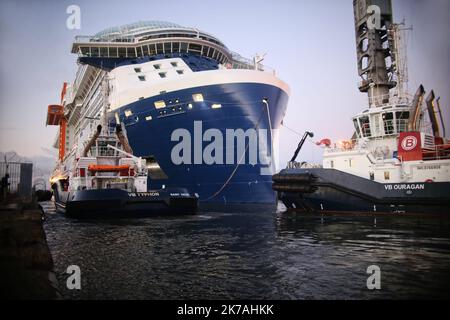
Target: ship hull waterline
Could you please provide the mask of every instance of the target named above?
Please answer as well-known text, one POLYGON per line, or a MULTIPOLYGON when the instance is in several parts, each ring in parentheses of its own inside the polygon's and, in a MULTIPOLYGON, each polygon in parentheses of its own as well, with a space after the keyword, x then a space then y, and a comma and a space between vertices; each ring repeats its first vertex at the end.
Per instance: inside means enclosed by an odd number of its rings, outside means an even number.
POLYGON ((331 169, 287 169, 281 171, 278 177, 290 177, 287 179, 295 179, 295 177, 308 175, 310 177, 301 181, 275 181, 273 187, 278 193, 279 198, 289 211, 326 214, 375 215, 432 215, 440 216, 450 214, 450 182, 420 182, 398 183, 380 183, 331 169))
POLYGON ((177 190, 160 190, 148 192, 128 192, 124 190, 114 189, 82 190, 71 192, 58 191, 58 188, 54 188, 55 205, 57 210, 71 217, 78 218, 118 218, 137 217, 167 215, 183 215, 196 214, 198 207, 198 198, 184 191, 180 192, 177 190))

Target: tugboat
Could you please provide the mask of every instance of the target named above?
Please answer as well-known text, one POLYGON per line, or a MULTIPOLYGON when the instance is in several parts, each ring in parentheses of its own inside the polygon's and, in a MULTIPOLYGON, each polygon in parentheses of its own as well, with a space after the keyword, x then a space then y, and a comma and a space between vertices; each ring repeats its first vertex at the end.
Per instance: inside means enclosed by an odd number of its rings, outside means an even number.
POLYGON ((445 126, 442 116, 439 98, 435 100, 435 95, 432 90, 425 100, 425 88, 421 85, 412 99, 404 90, 406 75, 406 58, 399 53, 403 46, 400 25, 392 23, 391 2, 386 0, 376 2, 381 8, 381 26, 372 28, 368 26, 370 1, 355 0, 354 5, 359 73, 363 80, 359 86, 360 91, 368 94, 369 108, 353 117, 355 132, 351 140, 333 143, 328 139, 323 139, 315 144, 324 146, 323 165, 315 165, 295 162, 295 159, 304 141, 310 133, 305 134, 287 168, 273 176, 273 189, 278 192, 278 196, 288 209, 307 212, 336 213, 397 213, 442 214, 450 213, 450 142, 445 136, 445 126), (390 66, 386 66, 386 61, 390 61, 390 66))
MULTIPOLYGON (((148 168, 147 161, 134 155, 123 129, 123 125, 107 119, 105 108, 97 128, 83 144, 81 136, 79 146, 75 146, 69 156, 65 156, 64 148, 60 148, 59 159, 50 181, 53 191, 56 209, 70 216, 80 218, 89 218, 102 216, 111 217, 126 217, 140 215, 183 214, 191 214, 196 212, 198 205, 198 196, 183 188, 164 188, 156 190, 147 190, 148 168), (107 130, 102 130, 105 126, 107 130)), ((50 105, 48 108, 47 125, 59 125, 64 133, 64 120, 67 116, 62 105, 50 105)), ((65 141, 64 134, 59 136, 61 141, 65 141)), ((95 121, 100 119, 91 119, 95 121)))

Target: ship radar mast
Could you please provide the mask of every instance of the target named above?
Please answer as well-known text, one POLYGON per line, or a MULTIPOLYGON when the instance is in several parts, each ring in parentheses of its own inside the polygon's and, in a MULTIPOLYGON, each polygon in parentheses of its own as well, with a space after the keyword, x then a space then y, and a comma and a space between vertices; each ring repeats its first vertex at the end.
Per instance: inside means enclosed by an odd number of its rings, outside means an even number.
POLYGON ((400 100, 408 97, 408 69, 406 43, 405 32, 412 29, 412 27, 406 28, 405 23, 404 21, 399 24, 392 24, 391 34, 393 39, 393 43, 394 65, 394 74, 396 78, 396 82, 397 84, 394 95, 400 100))
MULTIPOLYGON (((400 74, 398 69, 400 49, 396 42, 400 36, 398 25, 393 23, 392 6, 391 0, 353 0, 354 11, 358 74, 362 78, 358 85, 360 91, 368 94, 370 107, 378 107, 389 102, 389 91, 398 85, 398 81, 405 81, 404 68, 400 74)), ((402 68, 405 64, 405 60, 401 60, 402 68)))
POLYGON ((264 59, 267 53, 262 54, 258 54, 257 52, 253 58, 254 69, 257 70, 264 59))

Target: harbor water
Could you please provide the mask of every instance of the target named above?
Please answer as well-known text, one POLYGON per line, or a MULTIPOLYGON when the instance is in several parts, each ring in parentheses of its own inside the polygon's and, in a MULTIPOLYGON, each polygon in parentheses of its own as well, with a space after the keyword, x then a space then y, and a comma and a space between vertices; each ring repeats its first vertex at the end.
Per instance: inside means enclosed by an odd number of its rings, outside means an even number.
POLYGON ((281 205, 276 212, 204 213, 188 216, 106 220, 75 220, 55 212, 52 202, 43 203, 45 214, 44 226, 61 292, 65 299, 409 299, 414 298, 437 299, 450 297, 450 224, 438 218, 420 219, 408 217, 333 217, 309 216, 283 212, 281 205), (69 265, 78 265, 81 271, 81 290, 69 290, 66 286, 69 265), (367 286, 367 268, 374 265, 379 267, 381 289, 369 290, 367 286))

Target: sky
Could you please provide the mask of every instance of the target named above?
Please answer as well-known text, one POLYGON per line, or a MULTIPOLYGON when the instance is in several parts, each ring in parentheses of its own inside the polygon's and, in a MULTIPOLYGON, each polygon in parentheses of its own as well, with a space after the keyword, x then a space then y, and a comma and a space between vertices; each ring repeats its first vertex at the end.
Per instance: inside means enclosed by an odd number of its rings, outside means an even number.
MULTIPOLYGON (((350 138, 353 132, 351 117, 367 107, 367 97, 356 89, 358 82, 352 0, 272 0, 260 1, 168 0, 162 1, 144 0, 49 1, 0 0, 0 101, 0 151, 16 150, 22 156, 39 156, 57 154, 52 148, 57 129, 45 126, 47 105, 58 103, 63 81, 73 82, 77 67, 75 54, 70 53, 71 43, 76 35, 91 35, 106 28, 143 20, 163 20, 189 27, 196 27, 219 38, 231 49, 249 58, 258 53, 266 53, 264 64, 276 70, 278 76, 290 85, 291 93, 284 125, 301 134, 306 130, 314 132, 315 136, 301 151, 299 159, 314 162, 321 161, 321 149, 312 143, 326 137, 334 141, 350 138), (66 27, 67 7, 74 4, 81 8, 81 30, 70 30, 66 27)), ((450 132, 450 21, 450 0, 393 0, 394 18, 396 22, 404 21, 414 28, 408 35, 409 88, 412 94, 422 82, 428 92, 432 87, 441 99, 448 137, 450 132)), ((280 132, 280 163, 288 162, 301 136, 283 126, 280 132)))

